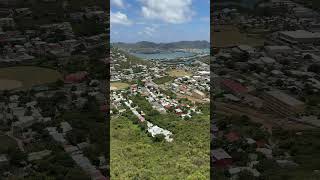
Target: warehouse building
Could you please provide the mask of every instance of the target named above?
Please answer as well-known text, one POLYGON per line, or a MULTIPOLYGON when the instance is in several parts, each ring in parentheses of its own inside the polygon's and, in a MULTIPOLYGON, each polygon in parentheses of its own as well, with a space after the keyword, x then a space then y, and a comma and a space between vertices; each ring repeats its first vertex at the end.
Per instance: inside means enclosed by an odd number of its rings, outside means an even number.
POLYGON ((310 44, 320 42, 320 33, 313 33, 308 31, 302 30, 298 30, 294 31, 283 31, 279 32, 279 38, 282 40, 287 42, 291 44, 297 44, 301 43, 306 44, 310 44))
POLYGON ((264 101, 264 107, 282 116, 292 116, 296 114, 302 113, 304 111, 305 103, 301 101, 289 95, 278 90, 271 90, 273 91, 268 91, 264 93, 262 97, 264 101))

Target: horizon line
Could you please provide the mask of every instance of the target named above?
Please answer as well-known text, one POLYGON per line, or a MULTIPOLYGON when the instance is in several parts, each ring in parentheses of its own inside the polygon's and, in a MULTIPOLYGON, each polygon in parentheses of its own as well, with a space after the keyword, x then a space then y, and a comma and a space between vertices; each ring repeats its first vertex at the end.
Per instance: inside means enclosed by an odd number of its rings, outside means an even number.
POLYGON ((134 41, 130 42, 120 41, 110 41, 110 43, 135 43, 144 42, 159 43, 174 43, 186 41, 188 42, 197 41, 205 41, 209 43, 211 42, 208 40, 182 40, 176 41, 164 42, 150 41, 142 40, 140 41, 134 41))

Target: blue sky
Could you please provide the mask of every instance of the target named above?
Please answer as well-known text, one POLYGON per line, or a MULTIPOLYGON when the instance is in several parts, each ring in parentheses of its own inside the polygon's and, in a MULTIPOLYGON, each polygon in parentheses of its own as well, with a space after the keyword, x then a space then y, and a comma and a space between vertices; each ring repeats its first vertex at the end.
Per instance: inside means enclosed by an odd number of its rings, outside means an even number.
POLYGON ((164 42, 173 42, 185 40, 205 40, 209 41, 210 33, 210 0, 111 0, 111 8, 110 12, 111 26, 111 42, 136 42, 141 41, 164 42))

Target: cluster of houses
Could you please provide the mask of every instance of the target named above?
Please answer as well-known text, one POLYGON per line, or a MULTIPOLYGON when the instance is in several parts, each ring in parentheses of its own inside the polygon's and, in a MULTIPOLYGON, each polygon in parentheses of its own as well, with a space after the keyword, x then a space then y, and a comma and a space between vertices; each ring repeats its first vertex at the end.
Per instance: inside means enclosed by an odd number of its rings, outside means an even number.
POLYGON ((40 56, 52 56, 64 61, 76 52, 87 52, 95 48, 105 46, 107 43, 107 34, 104 33, 95 35, 83 35, 79 36, 75 34, 72 23, 79 23, 85 18, 91 19, 95 18, 105 24, 106 19, 104 11, 99 8, 94 6, 95 7, 84 7, 82 12, 78 12, 70 13, 70 18, 63 22, 56 22, 49 24, 41 25, 37 25, 33 28, 26 29, 22 31, 18 29, 15 21, 18 19, 23 20, 23 18, 32 18, 28 16, 33 16, 32 11, 28 8, 7 9, 3 9, 1 14, 6 17, 0 18, 0 42, 1 46, 0 61, 0 65, 3 66, 32 63, 35 60, 40 56), (11 27, 9 29, 4 27, 11 27))
POLYGON ((198 71, 199 75, 195 75, 191 77, 189 76, 180 77, 175 79, 171 84, 171 90, 177 93, 194 97, 200 100, 204 100, 209 101, 208 95, 207 95, 210 90, 210 79, 209 74, 210 76, 210 71, 198 71))
MULTIPOLYGON (((107 179, 102 174, 100 170, 104 171, 108 168, 104 157, 99 157, 100 161, 100 167, 95 167, 89 159, 83 155, 82 151, 87 147, 92 146, 87 141, 73 146, 68 143, 66 136, 66 132, 73 133, 72 128, 67 121, 63 122, 57 127, 51 127, 57 120, 60 115, 70 110, 79 110, 85 107, 88 101, 95 99, 100 107, 100 111, 107 112, 106 99, 106 85, 105 80, 91 80, 92 76, 92 72, 74 70, 70 71, 63 68, 77 55, 83 55, 83 57, 91 58, 92 51, 106 47, 107 43, 107 34, 101 31, 96 31, 96 27, 83 27, 83 24, 89 23, 102 26, 108 24, 108 19, 104 7, 92 6, 84 6, 77 9, 71 8, 73 2, 50 0, 42 0, 36 3, 43 5, 52 6, 51 10, 39 12, 34 6, 36 2, 24 3, 14 0, 0 0, 0 67, 33 65, 34 67, 40 65, 59 70, 64 76, 61 82, 43 84, 39 84, 29 88, 11 89, 7 91, 0 90, 1 99, 0 106, 0 117, 1 129, 8 137, 17 142, 19 149, 23 152, 27 154, 27 163, 22 169, 21 173, 15 172, 19 170, 10 164, 10 156, 5 154, 0 156, 0 166, 7 165, 13 170, 10 172, 6 172, 6 177, 16 176, 25 177, 28 172, 37 170, 29 166, 35 161, 48 158, 57 154, 54 149, 50 149, 40 150, 27 148, 39 143, 43 143, 42 135, 44 129, 38 129, 44 127, 55 141, 59 143, 75 162, 85 172, 89 175, 91 179, 107 179), (61 9, 53 9, 57 6, 61 6, 61 9), (90 32, 91 28, 95 32, 90 32)), ((95 54, 100 57, 104 56, 103 52, 99 55, 97 51, 95 54)), ((1 174, 0 179, 4 178, 1 174)))
MULTIPOLYGON (((215 11, 215 24, 222 25, 234 25, 249 36, 257 38, 264 38, 264 44, 258 45, 250 45, 250 42, 243 44, 232 44, 221 47, 214 47, 214 53, 212 66, 214 70, 211 74, 215 97, 215 102, 227 102, 240 107, 250 108, 262 113, 267 112, 280 118, 288 120, 287 122, 293 121, 317 127, 319 127, 319 102, 310 103, 314 98, 308 99, 308 96, 319 97, 320 79, 319 73, 320 61, 319 57, 320 53, 319 42, 320 35, 316 25, 319 17, 319 14, 311 9, 305 7, 290 0, 273 0, 260 4, 261 6, 268 6, 272 8, 272 16, 259 17, 252 15, 244 15, 240 13, 235 9, 226 9, 219 11, 215 11)), ((295 167, 299 165, 290 158, 289 153, 280 157, 273 152, 275 144, 270 141, 262 141, 248 137, 244 137, 236 132, 227 132, 220 130, 218 125, 214 121, 212 124, 213 144, 216 139, 222 139, 230 145, 212 149, 212 162, 216 168, 222 168, 227 170, 231 178, 236 179, 240 172, 245 171, 249 171, 253 176, 258 177, 262 175, 256 168, 261 162, 258 157, 258 154, 277 163, 281 167, 295 167), (249 159, 246 164, 238 165, 238 159, 230 154, 230 147, 238 148, 238 152, 246 153, 249 159), (244 151, 236 145, 239 142, 244 142, 249 145, 254 145, 254 151, 249 153, 244 151)))
MULTIPOLYGON (((56 152, 47 149, 33 152, 29 152, 26 147, 38 141, 39 136, 37 136, 40 132, 33 130, 33 126, 37 123, 44 125, 48 125, 56 120, 56 117, 63 111, 75 108, 82 109, 90 96, 94 97, 101 106, 100 110, 105 112, 105 87, 103 83, 97 80, 91 80, 79 78, 76 74, 66 78, 64 85, 58 89, 42 88, 37 87, 33 88, 33 93, 21 94, 20 91, 11 91, 9 96, 4 101, 0 103, 0 120, 2 125, 7 127, 7 135, 15 141, 16 141, 21 151, 22 151, 28 154, 27 160, 30 162, 36 161, 48 157, 56 152), (58 97, 57 94, 63 94, 63 103, 56 104, 56 107, 52 107, 54 111, 54 116, 46 114, 44 108, 38 102, 43 98, 49 98, 58 97)), ((101 172, 94 167, 86 157, 82 153, 83 149, 91 145, 87 142, 80 143, 75 146, 70 145, 65 137, 66 137, 66 133, 72 130, 72 128, 69 123, 65 121, 60 124, 61 133, 57 127, 46 127, 46 128, 53 140, 61 144, 74 160, 78 166, 82 168, 86 173, 94 179, 103 179, 101 172)), ((104 163, 100 165, 105 171, 107 167, 104 163)), ((5 155, 3 155, 3 164, 5 161, 5 155)))
POLYGON ((8 102, 1 102, 0 107, 1 111, 0 115, 2 123, 6 124, 10 122, 12 122, 11 126, 11 130, 15 135, 23 129, 29 128, 32 125, 37 122, 46 122, 51 121, 51 117, 43 117, 41 113, 41 107, 37 107, 37 101, 35 100, 25 103, 21 103, 20 99, 19 101, 20 96, 15 94, 13 94, 8 98, 8 102))
MULTIPOLYGON (((258 47, 245 44, 222 47, 217 47, 212 66, 216 69, 212 74, 213 78, 214 90, 216 94, 222 94, 222 98, 216 100, 220 100, 245 104, 259 110, 267 110, 282 117, 296 117, 292 119, 299 119, 298 122, 304 122, 302 116, 318 116, 318 112, 310 112, 306 113, 306 107, 310 105, 305 97, 309 95, 319 96, 320 84, 320 77, 317 69, 320 63, 319 55, 320 51, 318 44, 320 36, 318 32, 306 25, 316 21, 316 16, 307 16, 301 17, 294 14, 281 19, 278 15, 270 17, 255 17, 245 18, 246 16, 240 15, 236 18, 244 18, 237 24, 244 25, 253 25, 263 27, 268 23, 271 28, 274 27, 278 28, 271 31, 267 37, 264 44, 258 47), (268 21, 273 20, 277 22, 288 23, 293 27, 288 30, 288 26, 274 25, 268 21)), ((305 121, 306 124, 317 126, 320 124, 315 121, 305 121)), ((229 17, 229 21, 234 20, 232 16, 221 12, 224 16, 229 17)), ((216 19, 217 23, 225 23, 221 17, 216 19)), ((297 3, 286 1, 285 5, 290 6, 297 3)), ((309 9, 308 12, 315 15, 318 14, 309 9)), ((294 13, 289 10, 289 14, 294 13)), ((318 107, 315 103, 314 107, 318 107)))
MULTIPOLYGON (((274 155, 275 144, 270 139, 266 140, 262 139, 254 139, 251 137, 245 137, 235 131, 230 131, 220 130, 216 125, 212 125, 216 128, 212 128, 212 134, 213 138, 212 140, 213 144, 219 139, 224 141, 229 145, 221 147, 214 146, 215 148, 211 150, 211 162, 214 168, 227 170, 229 177, 236 179, 241 171, 249 171, 253 176, 257 178, 263 174, 256 169, 262 162, 264 159, 275 162, 279 167, 286 168, 298 167, 300 165, 292 160, 292 158, 288 152, 284 152, 284 155, 274 155), (241 156, 248 156, 239 159, 239 157, 233 157, 227 152, 234 151, 230 149, 236 149, 237 152, 241 153, 241 156), (238 146, 243 142, 246 146, 253 147, 251 150, 245 150, 238 146)), ((258 130, 264 131, 262 128, 258 130)))
MULTIPOLYGON (((66 137, 66 133, 73 130, 72 129, 71 125, 67 122, 61 122, 60 125, 61 130, 62 128, 62 132, 58 132, 57 127, 48 127, 46 128, 52 138, 57 142, 63 146, 65 152, 69 154, 69 155, 74 161, 91 179, 96 180, 104 180, 108 179, 101 173, 101 170, 106 170, 106 161, 104 157, 103 156, 99 157, 100 161, 100 166, 98 167, 103 167, 103 169, 99 169, 94 165, 92 163, 83 153, 84 149, 90 146, 90 142, 83 142, 79 143, 75 146, 76 145, 71 145, 65 137, 66 137)), ((49 152, 51 153, 51 151, 44 151, 40 152, 45 155, 50 155, 49 152)))
MULTIPOLYGON (((110 55, 111 61, 111 82, 135 82, 127 89, 118 89, 114 87, 111 87, 111 104, 121 113, 126 111, 126 107, 135 115, 140 122, 146 122, 145 117, 145 112, 136 110, 139 109, 138 107, 132 107, 133 101, 129 98, 130 96, 141 95, 149 102, 153 109, 157 110, 161 114, 165 114, 170 111, 183 118, 191 118, 192 115, 202 113, 195 106, 182 102, 178 101, 175 97, 171 97, 163 91, 169 91, 175 94, 181 93, 181 95, 189 95, 202 100, 209 101, 208 97, 208 93, 210 90, 210 76, 209 65, 200 61, 196 61, 194 62, 197 66, 192 67, 185 64, 174 64, 162 63, 159 61, 147 61, 154 66, 145 65, 142 63, 133 62, 122 52, 115 48, 111 48, 110 55), (172 68, 194 72, 195 75, 191 77, 188 76, 179 78, 173 78, 175 79, 173 83, 165 83, 163 87, 153 82, 153 80, 169 76, 168 75, 168 70, 173 69, 172 68), (127 69, 123 67, 123 64, 130 64, 127 69), (136 84, 136 80, 140 80, 143 84, 136 84), (124 98, 123 94, 129 94, 128 98, 124 98), (184 88, 186 91, 179 91, 184 88), (173 89, 176 84, 177 88, 173 89)), ((170 142, 173 140, 171 132, 149 122, 147 122, 147 131, 154 137, 158 134, 164 135, 166 141, 170 142)))
POLYGON ((134 114, 139 121, 139 123, 146 123, 147 125, 147 130, 151 135, 153 137, 160 134, 164 136, 165 140, 168 142, 172 142, 173 140, 172 136, 172 132, 169 131, 151 123, 146 120, 145 121, 144 115, 145 115, 143 111, 138 112, 137 109, 138 108, 137 106, 133 107, 133 101, 129 99, 124 98, 122 94, 120 93, 124 93, 124 89, 122 92, 117 91, 113 91, 111 97, 112 101, 112 105, 120 111, 118 112, 124 112, 127 110, 125 109, 121 109, 122 105, 122 103, 134 114))
POLYGON ((161 113, 165 113, 168 111, 172 111, 183 118, 187 118, 185 117, 191 118, 192 114, 201 113, 196 107, 182 102, 180 103, 178 100, 168 96, 159 89, 158 85, 153 82, 151 81, 153 80, 147 80, 144 85, 144 87, 136 88, 136 85, 131 86, 131 91, 134 95, 135 91, 136 91, 145 96, 146 96, 147 101, 152 105, 152 107, 161 113))

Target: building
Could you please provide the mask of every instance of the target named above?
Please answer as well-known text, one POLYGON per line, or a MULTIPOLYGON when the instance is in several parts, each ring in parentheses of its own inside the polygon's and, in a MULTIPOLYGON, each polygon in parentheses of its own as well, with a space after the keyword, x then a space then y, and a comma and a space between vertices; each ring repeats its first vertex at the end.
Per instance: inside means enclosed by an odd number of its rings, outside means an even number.
POLYGON ((48 156, 53 152, 49 150, 44 150, 42 151, 29 153, 28 156, 28 161, 31 161, 40 160, 47 156, 48 156))
POLYGON ((18 117, 18 121, 14 122, 13 121, 12 127, 15 127, 23 129, 31 126, 38 121, 32 116, 20 116, 22 117, 18 117))
POLYGON ((301 43, 306 44, 310 44, 318 42, 320 42, 320 33, 313 33, 308 31, 302 30, 297 30, 295 31, 283 31, 279 32, 279 38, 282 40, 287 42, 291 44, 297 44, 301 43))
POLYGON ((214 166, 222 168, 225 168, 231 165, 232 165, 232 157, 225 151, 221 148, 218 149, 212 150, 211 151, 212 161, 214 166))
POLYGON ((248 92, 248 89, 246 87, 239 83, 233 80, 227 79, 223 79, 225 80, 222 80, 220 85, 222 89, 231 93, 234 95, 242 97, 243 96, 248 92))
POLYGON ((6 154, 1 154, 0 157, 0 167, 5 166, 9 164, 9 161, 6 154))
POLYGON ((0 18, 0 27, 14 27, 15 25, 14 19, 12 18, 0 18))
POLYGON ((84 71, 80 71, 82 72, 78 72, 76 73, 70 74, 66 76, 64 81, 66 82, 64 83, 78 83, 86 79, 88 75, 88 73, 84 71))
POLYGON ((295 16, 301 18, 311 18, 315 16, 315 14, 313 10, 305 7, 299 6, 301 7, 296 7, 292 8, 292 10, 295 16))
POLYGON ((234 142, 239 140, 240 139, 240 135, 236 132, 229 132, 229 133, 225 135, 225 138, 230 142, 234 142))
POLYGON ((293 52, 292 48, 291 48, 288 46, 279 46, 273 45, 275 46, 265 46, 265 50, 268 55, 273 57, 274 56, 278 54, 286 54, 284 55, 291 54, 293 52))
POLYGON ((67 122, 61 122, 61 124, 60 122, 61 126, 63 134, 64 134, 72 130, 72 129, 71 125, 67 122))
POLYGON ((263 101, 264 99, 264 106, 265 108, 277 113, 278 114, 282 116, 291 116, 296 114, 301 113, 304 111, 305 104, 303 102, 296 99, 278 90, 271 90, 273 91, 269 91, 265 92, 262 96, 263 101))
POLYGON ((18 0, 0 0, 0 4, 3 5, 7 6, 10 5, 16 5, 18 2, 18 0))

